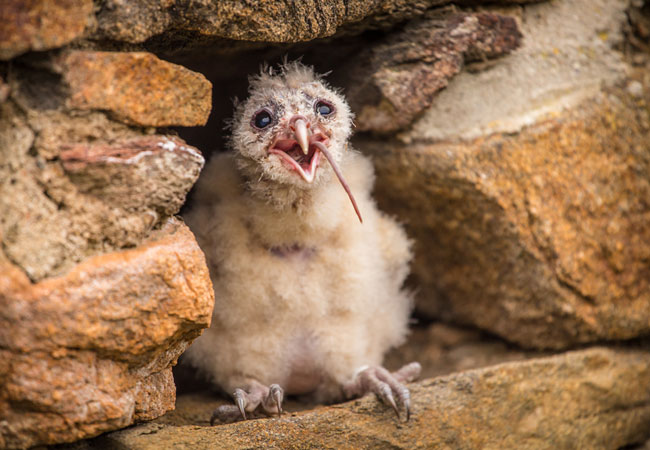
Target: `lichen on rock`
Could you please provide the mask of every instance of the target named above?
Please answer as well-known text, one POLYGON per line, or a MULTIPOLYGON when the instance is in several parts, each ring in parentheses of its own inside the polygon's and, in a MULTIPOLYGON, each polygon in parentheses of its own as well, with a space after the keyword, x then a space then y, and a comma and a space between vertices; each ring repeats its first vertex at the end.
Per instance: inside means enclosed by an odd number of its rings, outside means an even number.
POLYGON ((650 195, 646 155, 642 148, 648 140, 649 121, 635 110, 635 101, 620 90, 613 90, 603 97, 580 105, 580 110, 563 115, 561 122, 540 124, 512 136, 497 135, 468 142, 382 146, 368 143, 365 148, 374 152, 380 181, 379 194, 385 208, 406 219, 411 233, 417 240, 414 281, 420 289, 418 308, 425 314, 478 325, 522 346, 542 348, 569 348, 576 344, 601 340, 628 339, 647 334, 650 314, 647 258, 649 237, 646 224, 648 212, 643 199, 650 195), (621 136, 619 125, 625 123, 626 133, 621 136))

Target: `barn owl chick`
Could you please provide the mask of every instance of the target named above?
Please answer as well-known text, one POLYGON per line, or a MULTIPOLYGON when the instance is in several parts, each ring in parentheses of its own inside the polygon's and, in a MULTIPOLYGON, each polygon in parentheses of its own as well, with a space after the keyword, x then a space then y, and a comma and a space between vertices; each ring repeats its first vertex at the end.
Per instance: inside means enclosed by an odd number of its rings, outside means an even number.
POLYGON ((257 411, 272 414, 281 413, 284 395, 310 395, 322 402, 333 402, 373 392, 408 420, 410 412, 409 390, 403 384, 419 376, 420 365, 414 362, 391 374, 380 365, 386 350, 401 343, 405 337, 412 300, 402 288, 411 256, 409 242, 401 226, 378 210, 370 195, 374 177, 371 162, 347 146, 353 118, 346 101, 309 68, 297 62, 251 79, 249 98, 237 106, 232 124, 231 153, 216 156, 205 169, 197 188, 196 205, 186 217, 206 255, 215 290, 215 305, 211 326, 186 352, 188 362, 232 396, 236 405, 225 405, 214 411, 213 420, 227 421, 243 419, 257 411))

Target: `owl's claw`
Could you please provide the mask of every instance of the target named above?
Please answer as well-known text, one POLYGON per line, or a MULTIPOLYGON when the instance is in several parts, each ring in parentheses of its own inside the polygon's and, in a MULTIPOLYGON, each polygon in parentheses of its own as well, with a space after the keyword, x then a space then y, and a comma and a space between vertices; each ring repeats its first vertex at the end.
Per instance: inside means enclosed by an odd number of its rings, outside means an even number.
POLYGON ((273 402, 267 402, 270 404, 265 404, 265 409, 274 406, 270 403, 274 403, 277 408, 280 417, 283 413, 282 405, 284 392, 280 386, 276 384, 274 384, 269 387, 269 394, 267 398, 273 402))
POLYGON ((242 420, 246 420, 258 410, 261 404, 264 413, 268 415, 283 414, 282 404, 284 393, 283 388, 276 384, 273 384, 267 387, 257 382, 250 382, 246 389, 236 388, 232 395, 235 405, 223 405, 217 408, 213 413, 210 420, 210 424, 214 425, 217 421, 221 423, 227 423, 242 420))
POLYGON ((246 398, 247 394, 241 389, 236 389, 233 394, 233 398, 240 412, 243 419, 244 420, 248 419, 246 417, 245 409, 247 402, 246 398))
POLYGON ((410 419, 411 411, 410 391, 402 384, 414 380, 420 375, 421 367, 419 363, 413 362, 403 367, 396 372, 391 373, 382 367, 370 367, 362 369, 355 377, 354 380, 344 387, 346 394, 351 397, 358 396, 362 396, 372 392, 378 396, 381 400, 390 405, 395 412, 398 418, 401 418, 399 404, 404 409, 406 422, 410 419))
MULTIPOLYGON (((396 414, 398 418, 400 417, 400 413, 389 387, 386 384, 386 388, 382 388, 381 392, 382 390, 381 398, 388 403, 392 407, 396 414)), ((408 415, 408 410, 407 413, 408 415)))

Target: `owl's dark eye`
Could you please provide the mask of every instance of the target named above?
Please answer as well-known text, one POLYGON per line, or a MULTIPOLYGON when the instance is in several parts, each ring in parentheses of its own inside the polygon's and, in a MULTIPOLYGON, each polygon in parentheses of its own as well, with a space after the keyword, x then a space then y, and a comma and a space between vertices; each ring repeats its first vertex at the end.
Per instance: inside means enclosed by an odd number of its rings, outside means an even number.
POLYGON ((261 109, 254 114, 251 123, 254 127, 259 129, 263 129, 270 125, 273 121, 273 117, 271 112, 267 109, 261 109))
POLYGON ((316 103, 315 108, 316 112, 322 116, 328 116, 332 114, 335 110, 334 106, 330 103, 324 100, 320 100, 316 103))

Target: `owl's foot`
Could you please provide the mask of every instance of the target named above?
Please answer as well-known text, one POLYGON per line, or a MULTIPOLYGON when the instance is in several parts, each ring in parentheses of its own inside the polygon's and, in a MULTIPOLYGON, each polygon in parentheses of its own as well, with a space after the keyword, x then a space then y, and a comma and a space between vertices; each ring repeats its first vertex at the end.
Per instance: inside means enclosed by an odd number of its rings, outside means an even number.
POLYGON ((405 420, 408 421, 410 417, 410 393, 407 387, 403 384, 417 379, 421 371, 421 365, 417 362, 411 362, 395 372, 391 373, 384 368, 379 366, 362 368, 350 383, 344 386, 344 391, 348 397, 360 397, 371 392, 375 394, 383 401, 391 406, 399 419, 400 417, 400 406, 405 412, 405 420))
POLYGON ((251 382, 246 389, 236 388, 232 395, 235 405, 223 405, 217 408, 213 413, 210 420, 210 424, 213 425, 217 422, 226 423, 247 419, 247 411, 250 416, 255 416, 256 411, 261 404, 264 413, 268 415, 283 414, 282 406, 284 391, 279 385, 273 384, 267 387, 258 382, 251 382))

